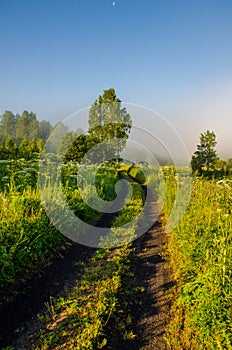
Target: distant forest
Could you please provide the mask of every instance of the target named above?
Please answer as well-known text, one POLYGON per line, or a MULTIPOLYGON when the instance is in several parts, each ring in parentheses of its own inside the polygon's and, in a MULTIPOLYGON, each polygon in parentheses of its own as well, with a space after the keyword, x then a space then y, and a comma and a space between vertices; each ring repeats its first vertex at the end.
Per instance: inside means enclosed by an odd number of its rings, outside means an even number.
POLYGON ((43 148, 44 144, 49 136, 52 129, 52 126, 50 122, 45 120, 39 121, 36 116, 36 114, 32 112, 24 111, 21 115, 19 114, 14 115, 11 111, 5 111, 0 117, 0 159, 14 159, 23 158, 28 159, 35 158, 39 156, 43 148))

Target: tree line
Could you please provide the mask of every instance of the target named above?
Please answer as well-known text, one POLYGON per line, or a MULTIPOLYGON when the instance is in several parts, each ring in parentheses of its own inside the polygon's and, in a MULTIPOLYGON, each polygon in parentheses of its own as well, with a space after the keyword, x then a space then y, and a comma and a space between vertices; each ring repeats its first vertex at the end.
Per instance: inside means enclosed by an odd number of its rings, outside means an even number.
POLYGON ((32 158, 37 158, 42 151, 44 144, 49 136, 52 129, 52 126, 50 122, 45 120, 39 121, 36 116, 36 114, 32 112, 24 111, 21 115, 19 114, 14 115, 12 111, 5 111, 0 117, 0 159, 13 159, 24 158, 28 160, 32 158))
POLYGON ((118 159, 122 150, 125 146, 132 125, 132 121, 130 116, 126 109, 121 106, 121 101, 116 95, 115 88, 111 88, 104 91, 93 103, 89 111, 89 128, 87 134, 80 130, 69 130, 63 123, 59 123, 53 127, 49 122, 44 120, 39 121, 33 112, 24 111, 21 115, 17 114, 15 115, 10 111, 5 111, 0 118, 0 159, 18 159, 22 158, 27 159, 38 158, 42 151, 46 141, 49 152, 56 154, 66 162, 72 160, 80 162, 88 153, 89 160, 93 162, 100 162, 106 159, 118 159), (94 152, 87 153, 94 147, 94 152))
MULTIPOLYGON (((120 159, 120 153, 125 147, 132 125, 132 119, 126 109, 121 106, 121 101, 116 95, 115 88, 110 88, 97 98, 92 105, 89 111, 88 123, 89 125, 88 132, 84 133, 82 129, 74 130, 69 130, 63 123, 59 123, 53 127, 50 122, 45 120, 39 121, 35 113, 26 111, 21 114, 14 115, 11 111, 5 111, 0 118, 0 159, 18 159, 23 158, 27 160, 40 157, 46 141, 50 152, 62 158, 64 162, 73 161, 80 161, 87 155, 90 161, 97 162, 106 159, 120 159), (88 152, 94 147, 94 152, 88 152)), ((194 175, 211 177, 228 175, 232 173, 232 158, 225 161, 219 158, 215 148, 217 143, 215 133, 208 130, 200 135, 200 141, 191 159, 190 164, 194 175)))
POLYGON ((12 138, 13 142, 14 142, 18 145, 24 140, 28 141, 42 139, 40 140, 46 141, 50 133, 52 126, 50 122, 45 120, 39 121, 36 116, 36 114, 32 112, 24 111, 21 115, 19 114, 14 115, 11 111, 5 111, 0 117, 0 144, 3 145, 8 138, 12 138))

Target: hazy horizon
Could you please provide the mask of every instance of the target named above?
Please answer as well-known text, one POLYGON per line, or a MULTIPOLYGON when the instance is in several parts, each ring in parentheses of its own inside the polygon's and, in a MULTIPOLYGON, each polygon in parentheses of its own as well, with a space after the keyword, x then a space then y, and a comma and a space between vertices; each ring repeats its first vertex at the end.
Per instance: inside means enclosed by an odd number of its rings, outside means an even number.
MULTIPOLYGON (((53 124, 63 120, 72 114, 91 105, 104 89, 114 87, 118 96, 123 102, 143 106, 154 111, 167 120, 181 137, 190 156, 196 149, 200 134, 208 129, 215 132, 217 139, 217 151, 222 159, 232 158, 232 143, 230 133, 232 110, 232 48, 231 44, 232 32, 232 3, 228 0, 219 2, 215 0, 199 1, 162 1, 118 0, 113 7, 112 1, 105 0, 100 2, 85 0, 63 2, 59 1, 49 1, 31 2, 27 0, 19 1, 2 1, 0 5, 0 24, 1 56, 0 75, 1 79, 0 94, 0 114, 7 110, 17 113, 27 110, 35 112, 38 118, 48 120, 53 124)), ((151 123, 144 123, 144 129, 154 132, 158 129, 151 119, 151 123)))

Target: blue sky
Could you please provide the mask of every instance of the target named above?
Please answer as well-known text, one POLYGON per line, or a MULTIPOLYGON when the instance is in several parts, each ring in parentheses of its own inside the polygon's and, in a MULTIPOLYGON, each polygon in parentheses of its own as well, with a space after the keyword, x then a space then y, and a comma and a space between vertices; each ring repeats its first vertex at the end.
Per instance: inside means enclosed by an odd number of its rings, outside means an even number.
POLYGON ((142 105, 160 113, 178 130, 190 153, 194 151, 200 133, 210 128, 216 132, 219 152, 225 157, 232 156, 231 138, 232 112, 232 2, 228 0, 143 0, 118 0, 114 7, 111 0, 42 0, 38 1, 20 0, 0 0, 0 115, 5 109, 20 113, 26 109, 35 112, 40 119, 46 119, 54 123, 63 119, 78 110, 89 106, 104 89, 114 87, 122 101, 142 105))

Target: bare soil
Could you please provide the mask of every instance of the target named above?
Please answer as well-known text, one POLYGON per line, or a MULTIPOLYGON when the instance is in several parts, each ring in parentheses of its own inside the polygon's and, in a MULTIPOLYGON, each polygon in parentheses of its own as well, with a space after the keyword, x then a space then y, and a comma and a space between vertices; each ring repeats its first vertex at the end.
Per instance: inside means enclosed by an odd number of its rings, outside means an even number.
MULTIPOLYGON (((166 261, 161 256, 165 252, 167 243, 167 236, 162 226, 161 221, 156 221, 152 227, 141 237, 135 241, 134 245, 135 249, 135 253, 131 258, 131 269, 133 273, 133 277, 127 278, 124 282, 124 287, 132 293, 127 297, 127 301, 130 305, 129 312, 132 318, 131 329, 135 337, 132 339, 123 339, 122 335, 110 325, 112 335, 106 350, 119 350, 123 349, 138 350, 167 350, 168 348, 165 339, 166 327, 169 323, 170 317, 169 313, 171 304, 168 292, 174 285, 171 273, 166 261)), ((151 205, 151 211, 156 211, 156 204, 154 201, 151 205)))
POLYGON ((140 292, 137 297, 138 303, 138 307, 134 308, 133 313, 133 318, 135 322, 134 332, 136 335, 136 339, 134 343, 134 349, 147 350, 167 350, 167 346, 164 339, 165 333, 165 329, 169 322, 169 317, 170 303, 167 291, 175 284, 172 280, 170 270, 167 269, 166 263, 161 254, 164 252, 166 243, 166 237, 164 231, 160 222, 157 222, 142 238, 141 242, 137 242, 137 253, 133 258, 134 263, 133 265, 134 271, 135 285, 142 286, 145 288, 144 292, 140 292))

